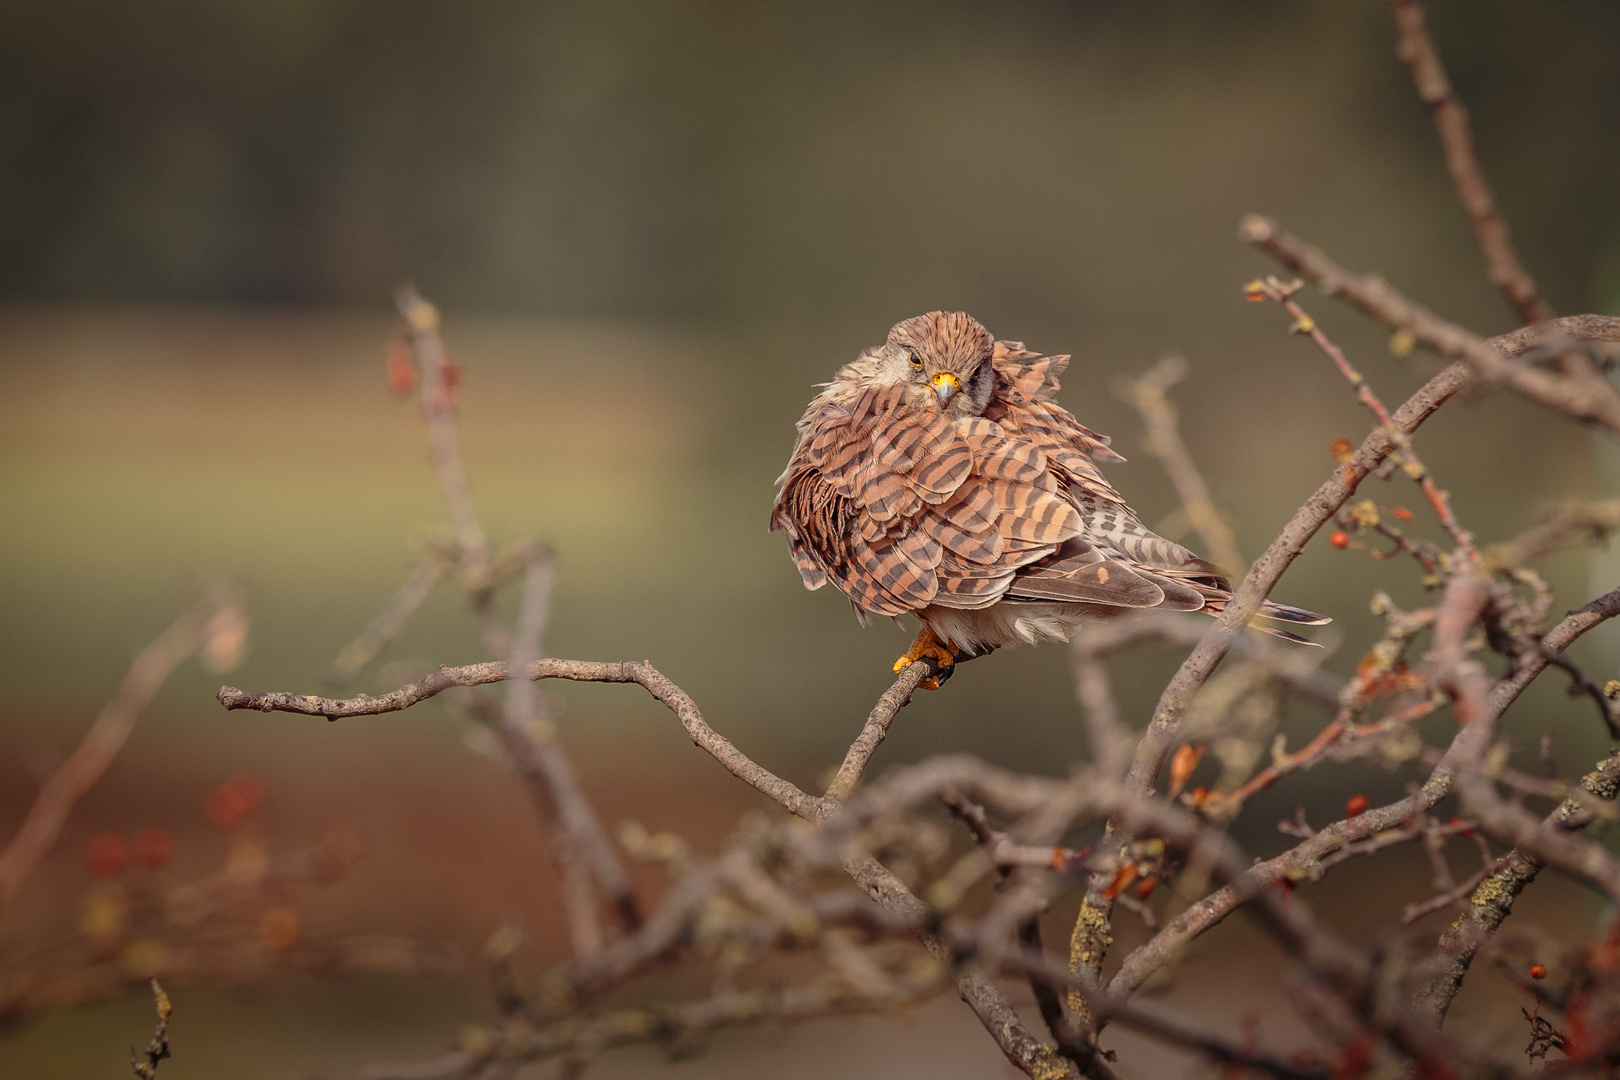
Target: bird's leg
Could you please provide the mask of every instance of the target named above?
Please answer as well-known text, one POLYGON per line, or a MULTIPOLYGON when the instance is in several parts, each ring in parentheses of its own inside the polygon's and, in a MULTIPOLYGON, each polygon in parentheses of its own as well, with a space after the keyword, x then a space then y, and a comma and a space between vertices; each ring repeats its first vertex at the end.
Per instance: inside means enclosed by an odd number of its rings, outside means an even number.
POLYGON ((918 633, 908 652, 897 660, 892 668, 897 675, 919 659, 930 658, 936 662, 937 674, 919 683, 918 689, 937 690, 951 676, 956 659, 956 650, 948 643, 936 636, 932 630, 925 625, 918 633))

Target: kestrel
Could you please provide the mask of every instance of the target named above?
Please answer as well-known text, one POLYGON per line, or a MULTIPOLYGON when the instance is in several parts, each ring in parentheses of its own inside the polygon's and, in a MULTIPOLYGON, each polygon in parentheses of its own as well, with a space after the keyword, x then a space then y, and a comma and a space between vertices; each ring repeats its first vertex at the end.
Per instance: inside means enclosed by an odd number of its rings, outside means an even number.
MULTIPOLYGON (((954 664, 1010 644, 1069 639, 1083 623, 1151 607, 1218 614, 1233 596, 1222 570, 1146 528, 1097 466, 1125 460, 1054 401, 1067 355, 1041 356, 1015 342, 998 341, 966 313, 932 312, 895 324, 883 345, 866 349, 824 386, 797 424, 798 438, 773 507, 770 529, 786 531, 793 558, 808 590, 832 582, 850 599, 858 617, 916 615, 923 628, 895 671, 924 656, 934 657, 944 680, 954 664)), ((1267 602, 1261 614, 1268 619, 1315 625, 1330 621, 1310 611, 1267 602)), ((1283 629, 1260 627, 1278 637, 1307 642, 1283 629)))

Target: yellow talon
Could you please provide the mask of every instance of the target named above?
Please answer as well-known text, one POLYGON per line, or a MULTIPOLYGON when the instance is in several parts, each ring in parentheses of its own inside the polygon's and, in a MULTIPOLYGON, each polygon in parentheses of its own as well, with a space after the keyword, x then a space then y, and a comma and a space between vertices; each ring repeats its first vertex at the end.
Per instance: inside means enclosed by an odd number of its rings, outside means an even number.
MULTIPOLYGON (((897 675, 913 663, 924 658, 930 658, 935 661, 941 674, 947 675, 954 665, 955 651, 950 645, 937 637, 930 628, 924 627, 917 635, 908 652, 894 663, 893 670, 897 675)), ((918 689, 937 690, 941 684, 941 678, 936 674, 919 683, 918 689)))

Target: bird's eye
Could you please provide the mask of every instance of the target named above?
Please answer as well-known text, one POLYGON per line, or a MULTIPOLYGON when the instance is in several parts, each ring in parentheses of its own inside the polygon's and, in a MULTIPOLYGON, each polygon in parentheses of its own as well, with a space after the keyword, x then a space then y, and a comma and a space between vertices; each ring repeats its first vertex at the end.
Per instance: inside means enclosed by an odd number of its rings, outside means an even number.
POLYGON ((915 350, 908 350, 908 354, 909 362, 912 367, 920 369, 924 366, 923 362, 918 354, 915 350))

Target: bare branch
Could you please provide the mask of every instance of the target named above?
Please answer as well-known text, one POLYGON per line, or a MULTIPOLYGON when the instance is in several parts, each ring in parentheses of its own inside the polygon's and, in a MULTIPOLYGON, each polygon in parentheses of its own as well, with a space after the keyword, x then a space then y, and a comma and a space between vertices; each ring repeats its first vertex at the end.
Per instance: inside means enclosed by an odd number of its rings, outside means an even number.
POLYGON ((1600 544, 1620 528, 1620 498, 1567 504, 1548 516, 1538 525, 1512 540, 1487 547, 1484 554, 1488 567, 1497 568, 1520 566, 1561 549, 1572 540, 1584 544, 1600 544))
POLYGON ((1620 344, 1620 316, 1593 314, 1583 314, 1554 318, 1547 322, 1529 326, 1489 339, 1488 344, 1509 358, 1518 358, 1547 347, 1552 343, 1554 348, 1561 348, 1558 342, 1608 344, 1620 344))
MULTIPOLYGON (((537 661, 528 669, 530 679, 558 678, 570 681, 637 684, 677 715, 691 738, 732 773, 799 816, 814 816, 821 801, 759 766, 709 726, 691 698, 647 661, 594 662, 546 658, 537 661)), ((459 667, 443 667, 421 679, 380 697, 361 695, 347 700, 277 692, 249 693, 226 685, 216 697, 228 709, 253 709, 266 712, 279 711, 335 719, 387 713, 402 710, 454 687, 480 686, 505 681, 510 675, 507 661, 491 661, 459 667)))
POLYGON ((447 359, 439 333, 440 317, 438 310, 408 285, 400 287, 395 300, 420 368, 420 401, 429 426, 431 455, 446 501, 459 546, 470 563, 487 561, 488 544, 487 537, 472 506, 470 484, 460 460, 455 419, 447 377, 447 359))
POLYGON ((1187 362, 1179 356, 1168 356, 1135 380, 1122 381, 1118 389, 1118 395, 1133 405, 1141 415, 1146 429, 1148 448, 1161 462, 1177 491, 1189 521, 1201 536, 1212 560, 1229 574, 1238 575, 1248 568, 1238 549, 1233 532, 1214 504, 1205 481, 1181 439, 1177 427, 1178 413, 1168 396, 1168 390, 1186 378, 1187 362))
POLYGON ((1502 293, 1524 324, 1534 324, 1553 318, 1554 312, 1539 295, 1535 282, 1520 261, 1511 240, 1509 230, 1497 211, 1492 194, 1477 160, 1466 111, 1453 90, 1426 26, 1425 14, 1415 0, 1389 0, 1398 33, 1397 54, 1408 66, 1420 99, 1430 112, 1444 153, 1445 162, 1486 262, 1487 277, 1502 293))
POLYGON ((130 1061, 133 1073, 142 1080, 155 1080, 159 1063, 171 1056, 167 1035, 167 1024, 172 1011, 171 1002, 156 978, 151 978, 150 983, 156 1007, 157 1021, 152 1038, 144 1054, 145 1062, 141 1061, 137 1052, 132 1046, 130 1054, 130 1061))
MULTIPOLYGON (((1418 791, 1394 803, 1377 808, 1321 829, 1289 851, 1255 865, 1249 872, 1256 889, 1296 876, 1312 876, 1324 855, 1409 821, 1430 810, 1449 794, 1461 756, 1488 748, 1488 725, 1462 725, 1444 756, 1418 791)), ((1138 990, 1151 974, 1175 958, 1191 941, 1221 921, 1244 901, 1243 893, 1229 885, 1196 902, 1167 923, 1163 931, 1127 957, 1108 985, 1110 993, 1124 996, 1138 990)), ((1620 589, 1616 589, 1565 618, 1541 639, 1547 650, 1563 650, 1581 635, 1608 618, 1620 616, 1620 589)), ((1489 716, 1498 717, 1548 665, 1544 655, 1536 652, 1523 657, 1519 667, 1491 688, 1486 700, 1489 716)))
POLYGON ((1411 302, 1378 276, 1352 274, 1315 248, 1284 231, 1276 221, 1250 214, 1241 224, 1242 237, 1318 287, 1326 295, 1338 297, 1389 327, 1407 332, 1413 340, 1450 359, 1461 360, 1476 375, 1571 416, 1606 428, 1611 434, 1620 435, 1620 392, 1604 379, 1578 381, 1518 362, 1492 347, 1491 343, 1411 302))
POLYGON ((925 679, 939 674, 933 659, 925 658, 908 665, 899 675, 895 682, 879 699, 858 736, 852 743, 826 792, 826 800, 835 802, 846 798, 855 788, 875 752, 884 740, 900 710, 909 703, 918 685, 925 679))
POLYGON ((1352 365, 1339 347, 1329 339, 1316 320, 1306 313, 1294 298, 1300 283, 1285 285, 1272 277, 1249 286, 1254 293, 1278 302, 1295 318, 1294 331, 1308 335, 1346 378, 1365 407, 1374 414, 1381 428, 1386 431, 1396 448, 1391 455, 1409 477, 1417 482, 1461 554, 1471 562, 1477 562, 1478 556, 1473 537, 1458 522, 1451 508, 1448 495, 1440 489, 1416 454, 1408 437, 1395 427, 1390 414, 1361 373, 1352 365))
MULTIPOLYGON (((1410 435, 1466 383, 1468 366, 1457 362, 1432 378, 1391 415, 1391 428, 1375 428, 1352 456, 1303 504, 1249 571, 1213 627, 1208 629, 1162 692, 1151 721, 1139 744, 1126 781, 1133 794, 1150 793, 1177 739, 1188 704, 1232 646, 1235 639, 1308 540, 1346 503, 1364 478, 1398 448, 1391 433, 1410 435)), ((1109 926, 1110 903, 1102 894, 1108 883, 1094 877, 1082 907, 1071 945, 1071 961, 1078 970, 1089 971, 1095 978, 1113 938, 1109 926)))
POLYGON ((342 649, 322 679, 328 683, 341 686, 353 680, 363 668, 373 660, 399 632, 408 618, 426 599, 439 579, 453 560, 453 555, 437 545, 431 545, 412 567, 406 580, 355 640, 342 649))
MULTIPOLYGON (((1569 833, 1587 823, 1579 817, 1593 798, 1612 802, 1620 785, 1620 752, 1614 752, 1583 780, 1582 789, 1569 795, 1538 827, 1522 820, 1525 812, 1508 806, 1489 792, 1489 783, 1478 771, 1482 762, 1477 751, 1470 767, 1458 774, 1458 789, 1466 804, 1495 830, 1514 832, 1518 845, 1476 886, 1461 918, 1441 936, 1430 974, 1414 997, 1417 1008, 1435 1027, 1441 1024, 1479 948, 1486 944, 1511 912, 1518 894, 1551 862, 1597 880, 1613 893, 1620 885, 1620 864, 1596 845, 1577 845, 1569 833)), ((1499 712, 1487 702, 1477 668, 1466 662, 1462 639, 1469 625, 1468 609, 1482 603, 1477 592, 1464 592, 1469 583, 1460 581, 1448 593, 1448 602, 1436 632, 1435 665, 1458 698, 1459 718, 1489 730, 1499 712)), ((1620 614, 1619 587, 1565 619, 1591 623, 1620 614)), ((1555 646, 1560 649, 1569 642, 1560 640, 1555 646)), ((1551 651, 1545 638, 1542 651, 1551 651)))

